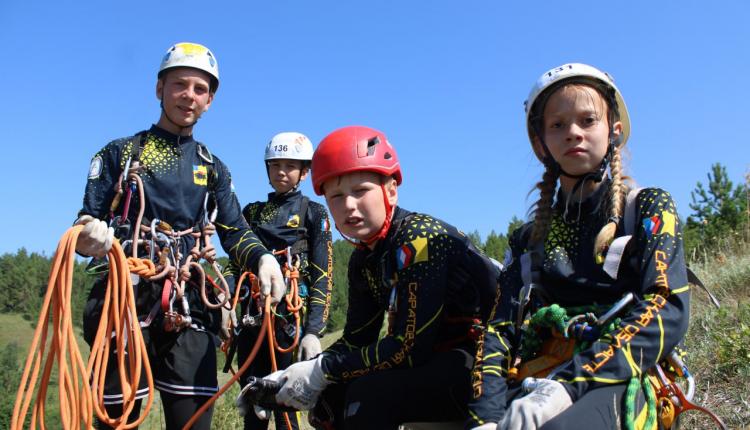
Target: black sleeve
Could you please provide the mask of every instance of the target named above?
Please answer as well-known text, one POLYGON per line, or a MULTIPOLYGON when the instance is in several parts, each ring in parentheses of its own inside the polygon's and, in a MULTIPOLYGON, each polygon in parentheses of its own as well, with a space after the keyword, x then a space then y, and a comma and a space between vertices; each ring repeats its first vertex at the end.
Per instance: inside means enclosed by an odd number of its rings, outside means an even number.
POLYGON ((306 332, 315 334, 319 336, 325 328, 329 315, 332 290, 332 283, 333 253, 331 232, 327 212, 323 206, 314 202, 310 202, 306 223, 309 257, 307 273, 310 288, 307 311, 306 332))
POLYGON ((518 309, 518 298, 523 285, 520 269, 520 257, 525 251, 521 237, 525 226, 512 233, 509 240, 510 250, 510 258, 506 258, 505 267, 500 276, 500 283, 490 321, 478 343, 477 353, 472 374, 473 398, 469 404, 469 417, 465 428, 472 428, 489 422, 498 423, 505 415, 507 386, 506 379, 511 360, 511 341, 514 335, 514 324, 518 309))
POLYGON ((259 258, 268 252, 256 235, 251 230, 243 217, 239 203, 235 193, 228 168, 215 156, 216 182, 214 191, 218 212, 215 224, 221 243, 222 247, 236 265, 244 270, 248 270, 257 273, 259 258))
POLYGON ((385 308, 377 304, 368 291, 368 284, 363 272, 363 254, 355 249, 350 259, 348 269, 348 300, 347 315, 342 337, 326 349, 323 360, 323 367, 326 372, 327 379, 336 381, 353 377, 360 374, 338 370, 347 356, 377 341, 383 323, 385 308))

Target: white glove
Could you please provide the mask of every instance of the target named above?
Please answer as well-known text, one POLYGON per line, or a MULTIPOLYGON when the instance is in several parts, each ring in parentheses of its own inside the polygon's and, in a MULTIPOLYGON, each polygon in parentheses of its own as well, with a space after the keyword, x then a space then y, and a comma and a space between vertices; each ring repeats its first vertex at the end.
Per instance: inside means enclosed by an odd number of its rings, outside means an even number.
POLYGON ((548 379, 538 379, 529 377, 523 380, 523 390, 530 393, 512 402, 502 421, 498 426, 498 430, 532 430, 540 427, 572 405, 572 400, 561 383, 548 379))
POLYGON ((496 430, 497 428, 497 424, 492 422, 489 422, 482 425, 475 427, 474 427, 470 430, 496 430))
POLYGON ((311 359, 315 357, 322 352, 321 344, 319 338, 315 334, 309 333, 304 335, 299 345, 298 357, 298 361, 303 361, 311 359))
POLYGON ((106 222, 96 219, 89 215, 82 215, 73 225, 85 225, 78 237, 76 244, 76 252, 84 255, 101 258, 107 255, 112 246, 114 238, 114 232, 113 228, 107 226, 106 222))
POLYGON ((286 285, 278 262, 274 256, 270 254, 265 254, 260 258, 258 270, 258 277, 260 281, 261 299, 264 300, 269 294, 272 298, 272 303, 279 303, 286 292, 286 285))
MULTIPOLYGON (((235 404, 238 409, 239 414, 244 417, 248 412, 250 404, 248 400, 244 398, 245 393, 250 388, 250 384, 247 384, 242 390, 236 399, 235 404)), ((253 405, 253 411, 258 418, 262 420, 269 420, 272 412, 257 405, 253 405)), ((267 380, 278 381, 284 370, 279 370, 263 378, 267 380)))
POLYGON ((285 370, 279 380, 283 384, 280 390, 276 395, 276 399, 278 403, 291 407, 298 410, 309 410, 314 407, 320 394, 330 382, 325 379, 321 364, 323 356, 319 355, 316 359, 294 363, 285 370))

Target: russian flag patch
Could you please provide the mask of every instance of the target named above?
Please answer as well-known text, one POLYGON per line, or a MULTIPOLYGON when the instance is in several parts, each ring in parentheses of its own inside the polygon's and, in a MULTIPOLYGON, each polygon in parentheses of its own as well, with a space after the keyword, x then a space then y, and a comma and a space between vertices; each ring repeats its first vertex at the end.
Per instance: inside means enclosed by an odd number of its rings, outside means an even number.
POLYGON ((643 225, 646 232, 649 238, 658 232, 661 225, 661 220, 659 216, 651 216, 653 217, 643 219, 643 225))
POLYGON ((409 243, 403 245, 397 250, 396 255, 398 270, 401 270, 413 264, 428 261, 429 258, 428 253, 428 243, 426 238, 420 237, 409 243))

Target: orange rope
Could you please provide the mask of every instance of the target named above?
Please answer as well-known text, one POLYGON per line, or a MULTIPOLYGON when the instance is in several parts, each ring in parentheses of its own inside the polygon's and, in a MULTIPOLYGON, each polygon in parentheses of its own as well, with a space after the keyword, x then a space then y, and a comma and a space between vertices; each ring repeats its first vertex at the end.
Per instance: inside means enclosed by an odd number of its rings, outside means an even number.
POLYGON ((75 245, 83 226, 74 226, 67 230, 59 243, 54 256, 47 290, 17 393, 12 417, 11 430, 22 430, 30 406, 39 375, 42 359, 46 359, 31 413, 30 428, 35 429, 38 420, 41 429, 45 429, 44 414, 47 391, 54 361, 58 361, 59 396, 61 420, 60 426, 65 430, 82 428, 93 429, 93 411, 108 424, 120 430, 135 427, 145 418, 153 398, 153 384, 139 324, 136 319, 135 304, 127 261, 119 243, 115 241, 109 254, 110 270, 103 314, 89 361, 85 367, 74 333, 72 322, 71 298, 73 270, 75 266, 75 245), (124 397, 123 415, 120 419, 107 421, 99 412, 103 402, 101 391, 96 393, 88 384, 90 375, 95 387, 103 387, 103 376, 92 373, 92 367, 98 367, 103 372, 106 368, 106 358, 98 357, 97 351, 103 348, 108 356, 111 332, 114 328, 117 347, 121 380, 124 397), (132 408, 142 365, 146 369, 150 391, 146 411, 137 423, 126 425, 125 421, 132 408), (126 348, 129 357, 130 375, 125 375, 124 358, 126 348), (47 340, 50 317, 52 321, 52 338, 47 352, 47 340), (110 312, 115 318, 106 320, 110 312), (130 341, 125 344, 124 336, 128 336, 130 341), (108 307, 111 300, 116 305, 108 307), (127 376, 134 382, 128 384, 127 376))
MULTIPOLYGON (((265 297, 263 321, 259 335, 251 352, 242 366, 235 373, 231 368, 233 376, 197 411, 184 426, 182 430, 187 430, 191 428, 202 414, 211 407, 220 396, 227 391, 232 384, 238 380, 255 358, 264 338, 268 337, 269 352, 271 361, 272 373, 278 370, 275 354, 275 350, 284 353, 291 351, 298 345, 299 338, 300 320, 299 312, 303 304, 299 294, 298 284, 299 272, 298 267, 289 267, 289 264, 284 264, 284 276, 289 280, 290 288, 285 297, 287 307, 295 316, 296 329, 294 341, 290 347, 285 349, 275 344, 274 333, 275 329, 274 318, 270 318, 273 313, 271 306, 270 297, 265 297)), ((246 277, 250 280, 250 294, 252 298, 261 297, 257 278, 252 272, 243 272, 236 284, 234 296, 231 300, 231 310, 235 311, 239 298, 242 284, 246 277)), ((283 414, 288 428, 292 428, 291 422, 287 412, 283 414)), ((227 355, 229 342, 222 344, 221 348, 227 355)), ((225 299, 218 307, 223 305, 229 300, 228 287, 225 299)), ((273 253, 275 256, 289 251, 285 250, 273 253)), ((209 278, 209 282, 213 284, 215 288, 223 289, 217 285, 209 278)), ((228 330, 232 333, 231 325, 228 330)))
MULTIPOLYGON (((303 305, 303 303, 299 295, 299 289, 298 285, 299 273, 298 269, 294 267, 290 268, 286 263, 284 269, 284 275, 289 281, 289 290, 285 297, 285 301, 287 305, 287 310, 291 312, 295 318, 295 328, 296 326, 294 341, 288 348, 284 348, 278 345, 275 345, 275 349, 281 353, 286 353, 295 349, 299 342, 300 327, 301 323, 300 318, 300 311, 303 305)), ((275 330, 275 318, 272 322, 272 330, 275 330)), ((274 371, 275 369, 275 358, 274 361, 274 371)))
POLYGON ((200 416, 214 404, 216 400, 230 388, 240 377, 247 369, 254 359, 266 335, 266 328, 270 326, 271 304, 270 296, 265 298, 264 311, 264 317, 260 333, 250 354, 242 366, 220 389, 220 390, 201 406, 184 426, 182 430, 190 430, 200 416))

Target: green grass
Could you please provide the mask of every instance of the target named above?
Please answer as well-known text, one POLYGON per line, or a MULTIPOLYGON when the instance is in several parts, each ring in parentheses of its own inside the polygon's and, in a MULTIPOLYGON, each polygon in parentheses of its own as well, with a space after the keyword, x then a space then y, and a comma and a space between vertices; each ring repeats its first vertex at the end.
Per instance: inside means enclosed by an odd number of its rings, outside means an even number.
MULTIPOLYGON (((750 248, 746 243, 704 260, 693 267, 697 274, 721 302, 721 309, 717 309, 709 302, 706 294, 699 288, 693 289, 691 299, 691 322, 686 341, 688 351, 687 363, 696 380, 697 389, 694 401, 711 409, 723 419, 729 428, 741 428, 750 425, 750 248)), ((712 422, 703 414, 689 412, 683 421, 683 428, 713 428, 712 422)))
MULTIPOLYGON (((693 289, 691 299, 691 322, 686 341, 688 366, 696 378, 697 388, 694 401, 715 411, 730 428, 741 428, 750 424, 750 246, 745 244, 711 257, 704 257, 702 262, 693 264, 693 268, 722 303, 722 309, 717 309, 711 305, 705 293, 698 288, 693 289)), ((13 341, 19 345, 18 367, 22 368, 36 321, 28 321, 18 314, 0 314, 0 350, 13 341)), ((242 428, 241 420, 233 404, 239 390, 236 384, 217 402, 212 429, 235 429, 242 428)), ((683 415, 682 429, 705 428, 714 428, 710 420, 702 414, 693 412, 683 415)), ((164 428, 158 392, 153 407, 141 429, 152 430, 164 428)), ((327 335, 323 340, 323 348, 327 347, 340 336, 340 332, 327 335)), ((14 398, 17 385, 17 380, 14 385, 0 388, 14 398)), ((79 344, 84 355, 88 355, 88 347, 79 337, 79 344)), ((228 375, 219 372, 220 385, 228 379, 228 375)), ((57 399, 52 397, 47 401, 50 408, 56 405, 57 399)), ((224 359, 221 352, 218 357, 219 366, 223 365, 224 359)), ((303 415, 303 429, 310 429, 303 415)), ((51 396, 56 396, 56 388, 50 387, 51 396)))

